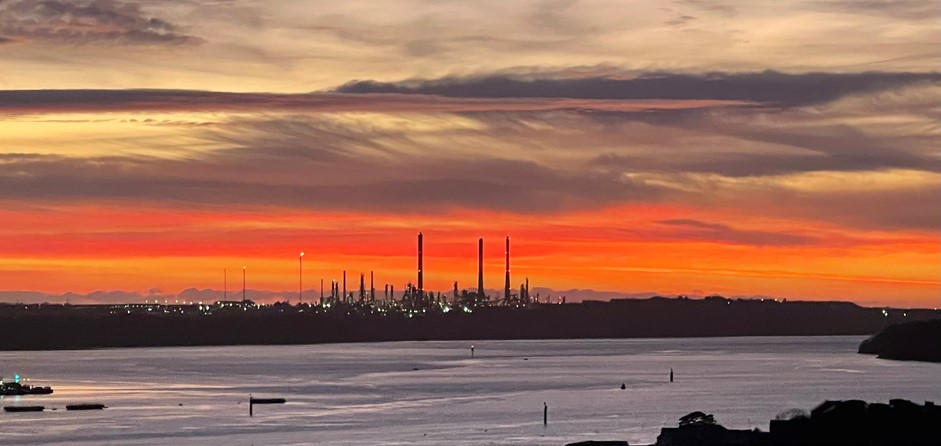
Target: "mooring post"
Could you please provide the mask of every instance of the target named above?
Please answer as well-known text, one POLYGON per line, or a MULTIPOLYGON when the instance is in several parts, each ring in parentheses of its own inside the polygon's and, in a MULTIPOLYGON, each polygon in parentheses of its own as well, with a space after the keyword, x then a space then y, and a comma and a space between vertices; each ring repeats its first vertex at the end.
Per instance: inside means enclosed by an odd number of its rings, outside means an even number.
POLYGON ((474 353, 475 347, 474 345, 471 345, 470 350, 472 359, 474 357, 474 353))
POLYGON ((249 402, 249 411, 250 417, 253 417, 253 399, 250 393, 249 402))
POLYGON ((544 426, 547 426, 547 417, 548 409, 547 404, 545 401, 544 403, 543 422, 544 426))
POLYGON ((674 382, 674 373, 672 367, 670 370, 670 381, 671 383, 674 382))

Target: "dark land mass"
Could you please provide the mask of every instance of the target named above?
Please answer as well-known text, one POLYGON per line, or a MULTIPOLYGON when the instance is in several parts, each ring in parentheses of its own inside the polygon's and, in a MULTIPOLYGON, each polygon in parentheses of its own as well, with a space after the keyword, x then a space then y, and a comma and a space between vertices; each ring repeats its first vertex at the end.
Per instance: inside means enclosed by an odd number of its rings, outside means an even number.
POLYGON ((860 346, 858 352, 864 354, 873 354, 885 359, 941 362, 941 319, 911 322, 891 325, 872 337, 863 341, 860 346))
POLYGON ((357 304, 344 304, 327 307, 314 305, 294 306, 282 304, 244 308, 235 304, 206 306, 184 305, 22 305, 0 304, 0 350, 43 350, 167 346, 308 344, 315 343, 426 340, 524 339, 828 335, 871 335, 893 323, 914 320, 941 319, 941 312, 935 310, 866 308, 844 302, 779 302, 772 300, 733 300, 717 297, 696 300, 684 298, 655 298, 560 304, 535 304, 524 307, 483 306, 468 310, 441 311, 389 309, 357 304))
MULTIPOLYGON (((941 407, 930 402, 920 405, 903 399, 893 399, 887 403, 869 403, 859 400, 825 401, 809 413, 799 410, 792 410, 790 416, 782 416, 770 421, 770 431, 727 429, 716 422, 712 415, 701 412, 694 412, 680 418, 679 427, 662 429, 655 446, 800 446, 823 445, 890 446, 937 445, 941 434, 941 407)), ((620 441, 571 443, 566 446, 582 446, 591 444, 597 446, 625 446, 628 442, 620 441)))

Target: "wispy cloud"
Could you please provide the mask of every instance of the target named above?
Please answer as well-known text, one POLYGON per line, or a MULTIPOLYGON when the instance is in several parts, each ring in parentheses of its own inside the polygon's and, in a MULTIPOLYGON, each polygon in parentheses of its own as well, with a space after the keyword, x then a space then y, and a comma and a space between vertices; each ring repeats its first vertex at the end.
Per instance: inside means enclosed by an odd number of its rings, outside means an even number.
POLYGON ((45 41, 69 44, 124 45, 193 45, 203 43, 202 38, 183 33, 177 25, 146 13, 139 3, 113 0, 67 1, 53 0, 11 0, 0 3, 0 35, 10 41, 45 41))
POLYGON ((915 0, 828 0, 826 1, 813 1, 808 3, 811 8, 825 11, 840 12, 847 15, 868 14, 891 17, 913 21, 934 21, 941 13, 941 4, 935 1, 915 0))
MULTIPOLYGON (((187 0, 0 0, 0 86, 0 221, 0 281, 26 290, 48 282, 64 289, 206 286, 224 258, 269 259, 257 268, 268 289, 281 289, 283 256, 305 240, 366 269, 378 262, 405 281, 411 268, 410 228, 460 228, 455 237, 476 239, 478 231, 526 233, 536 254, 524 260, 550 285, 568 289, 589 280, 603 289, 672 290, 681 280, 738 293, 889 296, 934 303, 937 293, 937 234, 941 220, 941 159, 938 154, 941 75, 938 71, 938 3, 907 0, 752 2, 737 0, 682 0, 663 2, 516 1, 512 2, 344 1, 311 6, 302 0, 207 3, 187 0), (151 285, 151 268, 173 279, 151 285), (145 253, 135 271, 126 271, 134 253, 145 253), (167 256, 187 267, 167 269, 167 256)), ((464 270, 457 259, 442 260, 453 273, 464 270)))
POLYGON ((728 225, 716 223, 709 223, 691 219, 672 219, 658 221, 657 223, 668 226, 673 229, 670 234, 671 238, 680 239, 690 238, 691 240, 754 245, 762 246, 767 245, 810 245, 820 241, 812 237, 768 231, 746 230, 736 229, 728 225))
POLYGON ((262 150, 235 150, 183 161, 133 157, 85 158, 33 155, 3 155, 0 160, 6 174, 0 174, 0 200, 16 200, 28 195, 34 201, 60 202, 79 201, 145 201, 197 205, 232 205, 321 209, 347 209, 381 211, 411 209, 418 213, 431 214, 454 208, 480 208, 539 213, 601 206, 656 196, 658 188, 628 179, 596 172, 559 170, 535 163, 495 158, 465 159, 446 157, 427 157, 421 160, 405 158, 391 159, 356 157, 351 153, 341 153, 342 160, 320 153, 316 145, 299 152, 290 146, 269 146, 262 150))

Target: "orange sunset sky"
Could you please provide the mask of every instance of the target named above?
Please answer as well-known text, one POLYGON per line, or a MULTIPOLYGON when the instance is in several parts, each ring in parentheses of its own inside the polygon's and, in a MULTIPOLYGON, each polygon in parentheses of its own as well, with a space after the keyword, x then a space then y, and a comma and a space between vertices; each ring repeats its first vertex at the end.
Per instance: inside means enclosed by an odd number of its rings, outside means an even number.
POLYGON ((503 236, 512 237, 513 287, 527 278, 544 293, 567 294, 569 299, 688 294, 852 301, 873 306, 938 307, 941 300, 941 6, 935 1, 446 1, 327 2, 234 0, 230 1, 9 0, 0 2, 0 301, 101 302, 222 295, 224 270, 228 270, 228 290, 240 290, 244 265, 251 296, 262 301, 298 297, 298 252, 304 251, 305 298, 319 298, 319 282, 350 274, 350 289, 358 287, 358 274, 375 271, 378 288, 391 283, 400 291, 415 275, 415 234, 425 235, 425 289, 445 290, 476 287, 476 239, 485 237, 487 288, 503 288, 503 236))

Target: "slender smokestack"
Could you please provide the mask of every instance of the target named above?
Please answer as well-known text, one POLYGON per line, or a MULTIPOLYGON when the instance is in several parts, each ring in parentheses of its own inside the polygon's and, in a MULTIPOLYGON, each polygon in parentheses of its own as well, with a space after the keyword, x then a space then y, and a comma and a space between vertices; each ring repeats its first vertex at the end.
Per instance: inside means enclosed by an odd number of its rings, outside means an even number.
POLYGON ((483 255, 484 245, 483 238, 479 238, 478 243, 478 296, 482 297, 484 295, 483 262, 483 255))
POLYGON ((370 301, 374 301, 375 299, 374 275, 374 271, 370 271, 370 290, 369 297, 370 301))
POLYGON ((418 283, 417 283, 419 294, 423 294, 423 237, 421 231, 418 235, 418 283))
POLYGON ((343 274, 343 292, 342 301, 345 302, 347 301, 347 287, 346 272, 344 269, 343 274))
POLYGON ((506 244, 505 251, 505 299, 510 300, 510 239, 507 235, 505 243, 506 244))
POLYGON ((365 274, 361 273, 360 281, 359 298, 361 302, 365 300, 366 294, 364 279, 364 275, 365 274))

